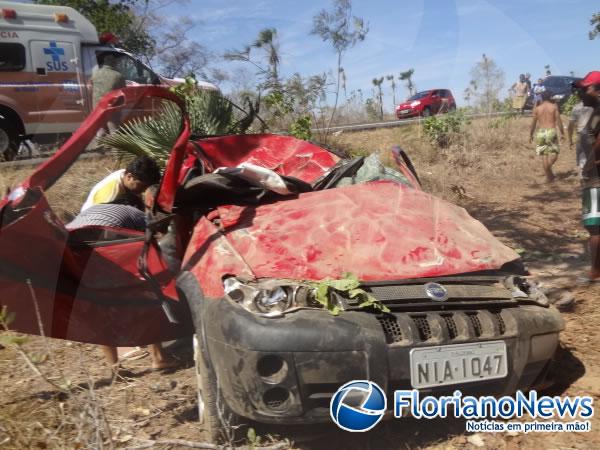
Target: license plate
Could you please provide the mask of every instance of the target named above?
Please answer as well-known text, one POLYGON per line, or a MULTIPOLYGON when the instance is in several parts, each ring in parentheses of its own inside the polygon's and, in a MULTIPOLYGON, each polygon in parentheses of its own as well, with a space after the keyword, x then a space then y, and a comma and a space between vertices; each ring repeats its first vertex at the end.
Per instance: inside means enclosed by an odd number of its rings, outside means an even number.
POLYGON ((401 109, 400 114, 407 114, 411 111, 409 110, 402 110, 401 109))
POLYGON ((499 341, 482 343, 449 345, 412 349, 410 353, 411 375, 411 383, 414 388, 424 388, 466 383, 507 377, 507 355, 505 342, 499 341))

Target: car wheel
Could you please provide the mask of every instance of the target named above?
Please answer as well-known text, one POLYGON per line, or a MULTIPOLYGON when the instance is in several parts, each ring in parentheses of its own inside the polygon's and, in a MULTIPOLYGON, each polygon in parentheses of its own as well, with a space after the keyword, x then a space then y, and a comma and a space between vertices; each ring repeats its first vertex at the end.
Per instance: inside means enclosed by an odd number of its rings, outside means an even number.
POLYGON ((456 106, 457 105, 454 104, 450 105, 449 110, 449 112, 455 112, 456 110, 456 106))
POLYGON ((245 427, 242 422, 242 418, 230 410, 227 406, 221 394, 219 384, 216 376, 213 370, 207 362, 207 357, 199 340, 197 333, 194 337, 195 359, 195 367, 197 380, 198 412, 200 425, 204 430, 210 440, 216 443, 227 443, 232 444, 244 438, 245 436, 245 427))
POLYGON ((432 115, 431 110, 429 107, 425 107, 421 114, 423 118, 424 117, 428 117, 432 115))
POLYGON ((18 135, 15 131, 15 128, 10 121, 0 117, 0 160, 7 161, 11 161, 15 159, 18 153, 19 144, 18 139, 18 135))

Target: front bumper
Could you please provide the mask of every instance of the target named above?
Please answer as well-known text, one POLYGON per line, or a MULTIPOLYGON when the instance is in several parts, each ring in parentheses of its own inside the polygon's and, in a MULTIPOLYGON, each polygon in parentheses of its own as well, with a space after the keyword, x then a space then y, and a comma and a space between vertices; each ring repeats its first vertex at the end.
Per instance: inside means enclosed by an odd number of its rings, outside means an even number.
POLYGON ((419 110, 410 108, 411 109, 396 110, 396 115, 398 119, 409 118, 416 117, 420 115, 421 113, 419 110))
POLYGON ((506 342, 508 361, 508 376, 504 378, 421 390, 425 394, 449 394, 460 387, 464 395, 502 395, 532 388, 543 382, 546 370, 557 346, 559 332, 563 327, 563 320, 555 309, 530 305, 498 310, 450 310, 442 312, 411 313, 407 312, 379 316, 365 312, 344 312, 337 316, 318 310, 301 310, 276 319, 261 318, 227 299, 205 299, 203 311, 204 337, 211 364, 216 373, 223 396, 229 407, 239 415, 261 422, 286 424, 326 422, 330 420, 329 405, 331 397, 342 384, 355 379, 366 379, 376 382, 391 397, 395 389, 411 389, 409 351, 416 347, 500 340, 506 342))

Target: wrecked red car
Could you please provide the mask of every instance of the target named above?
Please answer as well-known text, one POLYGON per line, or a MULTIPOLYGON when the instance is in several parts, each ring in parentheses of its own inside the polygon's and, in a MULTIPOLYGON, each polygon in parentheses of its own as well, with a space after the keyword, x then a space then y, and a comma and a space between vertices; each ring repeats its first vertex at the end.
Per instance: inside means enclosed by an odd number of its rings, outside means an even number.
POLYGON ((543 385, 564 322, 524 271, 517 254, 496 239, 463 209, 423 192, 409 159, 397 148, 394 153, 397 169, 384 168, 375 157, 346 159, 308 142, 277 135, 244 135, 191 139, 186 117, 165 169, 146 232, 93 226, 68 231, 49 206, 44 193, 66 172, 110 116, 150 96, 182 104, 176 96, 158 87, 135 87, 109 93, 64 147, 0 201, 0 302, 17 315, 12 327, 19 331, 84 342, 120 346, 143 345, 195 334, 200 419, 215 439, 227 425, 247 418, 266 423, 297 424, 329 421, 330 396, 343 384, 354 379, 370 379, 386 390, 416 388, 432 393, 502 394, 543 385))

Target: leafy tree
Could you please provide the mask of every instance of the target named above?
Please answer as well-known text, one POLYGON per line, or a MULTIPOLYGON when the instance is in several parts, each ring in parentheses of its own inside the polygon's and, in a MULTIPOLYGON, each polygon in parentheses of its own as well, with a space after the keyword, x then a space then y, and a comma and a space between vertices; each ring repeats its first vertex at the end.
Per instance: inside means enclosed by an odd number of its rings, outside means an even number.
POLYGON ((472 92, 470 88, 468 86, 463 92, 463 97, 468 106, 470 106, 470 102, 472 94, 472 92))
POLYGON ((600 35, 600 12, 593 14, 591 19, 590 20, 590 25, 592 26, 592 30, 589 33, 589 39, 592 40, 596 38, 596 37, 600 35))
POLYGON ((477 62, 471 70, 471 75, 472 79, 470 85, 473 87, 472 94, 477 100, 478 105, 484 112, 491 113, 495 103, 498 99, 499 94, 504 85, 504 72, 492 59, 483 54, 481 61, 477 62))
POLYGON ((412 76, 414 73, 414 68, 413 70, 412 68, 408 70, 400 73, 399 78, 402 81, 406 81, 407 83, 407 88, 409 92, 409 96, 415 95, 414 94, 415 87, 412 80, 412 76))
POLYGON ((337 78, 334 104, 329 121, 328 127, 331 125, 336 111, 339 97, 340 86, 342 79, 342 59, 346 51, 365 39, 368 32, 368 26, 362 18, 352 15, 351 0, 333 0, 333 6, 331 11, 323 10, 313 17, 313 26, 310 34, 318 35, 322 40, 331 44, 337 55, 337 78))
POLYGON ((216 77, 211 77, 205 70, 209 64, 210 52, 203 46, 197 42, 191 40, 187 37, 195 25, 191 19, 185 17, 179 19, 176 23, 165 27, 162 32, 160 42, 156 44, 146 57, 157 65, 165 76, 170 77, 182 76, 191 74, 195 74, 199 75, 203 78, 218 78, 218 73, 216 77))
POLYGON ((379 104, 380 114, 379 116, 382 121, 383 119, 383 101, 382 99, 383 95, 381 86, 383 82, 384 78, 385 77, 382 77, 378 78, 373 78, 372 83, 377 89, 378 100, 379 104))
POLYGON ((186 17, 169 20, 158 11, 172 2, 171 0, 35 0, 35 3, 68 6, 74 8, 92 22, 100 34, 107 31, 116 35, 119 39, 119 46, 128 50, 152 66, 158 67, 159 71, 168 77, 181 76, 193 73, 215 81, 219 80, 219 72, 209 71, 210 52, 200 44, 189 39, 189 34, 194 26, 193 21, 186 17))
POLYGON ((147 3, 147 0, 118 0, 114 1, 102 0, 34 0, 34 2, 40 4, 66 6, 74 8, 91 21, 99 33, 107 32, 111 32, 117 35, 120 39, 123 47, 135 54, 146 54, 154 48, 155 44, 155 40, 145 28, 139 26, 134 10, 143 3, 147 3))
POLYGON ((376 101, 372 98, 368 98, 365 102, 365 110, 367 114, 367 116, 371 119, 377 119, 379 116, 378 105, 376 105, 376 101))
POLYGON ((291 99, 293 104, 293 108, 298 114, 303 115, 310 114, 311 111, 314 111, 318 102, 325 99, 325 90, 327 82, 327 78, 326 74, 316 75, 304 78, 297 72, 285 82, 284 89, 291 99))

